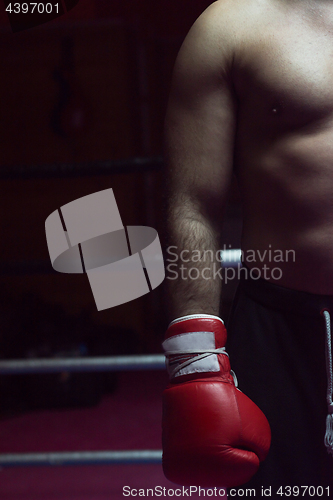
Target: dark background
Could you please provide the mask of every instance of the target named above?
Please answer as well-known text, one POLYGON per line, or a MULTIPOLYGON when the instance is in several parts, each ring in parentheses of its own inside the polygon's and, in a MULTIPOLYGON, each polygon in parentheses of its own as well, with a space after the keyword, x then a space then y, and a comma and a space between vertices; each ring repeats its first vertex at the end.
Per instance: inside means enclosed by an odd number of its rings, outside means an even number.
MULTIPOLYGON (((160 287, 141 299, 97 313, 87 276, 52 273, 46 242, 44 224, 48 215, 62 205, 82 196, 108 188, 113 188, 124 225, 151 225, 163 236, 163 172, 157 168, 144 173, 132 171, 96 175, 82 176, 53 176, 54 166, 60 164, 79 165, 84 162, 110 161, 137 157, 154 158, 163 156, 163 124, 173 65, 180 46, 193 22, 211 2, 206 0, 82 0, 70 13, 44 25, 17 33, 12 33, 3 5, 0 3, 0 92, 1 96, 0 115, 1 154, 0 159, 0 238, 0 358, 48 356, 64 353, 79 352, 85 355, 160 352, 160 344, 166 324, 164 288, 160 287), (33 177, 32 172, 40 165, 48 178, 33 177), (21 174, 17 176, 17 167, 21 167, 21 174)), ((226 226, 226 244, 238 247, 239 207, 237 192, 233 188, 226 226)), ((230 303, 226 293, 225 308, 230 303)))

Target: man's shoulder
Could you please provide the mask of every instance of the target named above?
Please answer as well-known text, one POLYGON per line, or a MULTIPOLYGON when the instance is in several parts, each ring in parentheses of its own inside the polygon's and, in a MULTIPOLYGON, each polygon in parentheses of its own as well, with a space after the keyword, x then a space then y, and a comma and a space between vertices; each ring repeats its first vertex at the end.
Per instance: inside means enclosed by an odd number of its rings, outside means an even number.
POLYGON ((236 60, 248 51, 248 47, 261 40, 261 32, 274 17, 275 5, 282 0, 217 0, 210 5, 199 17, 193 25, 186 38, 178 55, 174 75, 178 75, 187 80, 190 74, 194 78, 206 81, 204 77, 211 79, 214 75, 217 79, 223 74, 229 76, 236 60))
POLYGON ((252 33, 254 29, 258 30, 262 26, 266 24, 269 19, 274 17, 274 12, 280 8, 280 4, 279 0, 216 0, 205 10, 193 25, 193 29, 208 39, 225 40, 232 39, 235 41, 252 33))

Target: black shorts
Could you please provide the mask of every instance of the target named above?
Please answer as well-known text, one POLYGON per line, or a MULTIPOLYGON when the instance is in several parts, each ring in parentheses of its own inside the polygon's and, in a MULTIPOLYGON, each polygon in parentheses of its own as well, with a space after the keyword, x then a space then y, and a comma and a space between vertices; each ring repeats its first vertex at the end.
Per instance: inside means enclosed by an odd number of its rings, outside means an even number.
MULTIPOLYGON (((331 311, 333 321, 333 296, 316 295, 297 291, 278 286, 262 279, 246 279, 245 275, 248 270, 244 267, 244 273, 237 291, 228 324, 228 336, 227 351, 230 357, 231 365, 237 376, 240 389, 256 403, 266 415, 272 429, 272 443, 268 458, 261 464, 260 469, 253 479, 241 488, 256 488, 256 496, 261 496, 261 488, 272 487, 272 498, 285 498, 274 494, 279 487, 296 486, 330 487, 330 496, 325 489, 322 498, 333 498, 333 461, 324 444, 327 410, 326 396, 327 388, 327 380, 325 350, 326 332, 324 319, 320 312, 325 308, 331 311)), ((321 491, 319 487, 318 494, 311 497, 318 498, 321 491)), ((298 495, 302 498, 303 489, 298 495)))

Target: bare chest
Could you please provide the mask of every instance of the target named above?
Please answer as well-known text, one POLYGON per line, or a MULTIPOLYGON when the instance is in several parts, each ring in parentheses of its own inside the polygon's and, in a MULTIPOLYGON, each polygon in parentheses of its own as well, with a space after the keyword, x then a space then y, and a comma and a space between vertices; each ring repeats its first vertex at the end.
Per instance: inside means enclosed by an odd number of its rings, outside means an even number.
POLYGON ((292 129, 321 126, 333 119, 333 3, 331 19, 324 19, 317 13, 313 20, 305 16, 288 16, 269 23, 250 37, 241 48, 235 71, 235 87, 239 103, 240 116, 247 117, 265 128, 271 124, 274 127, 292 129))

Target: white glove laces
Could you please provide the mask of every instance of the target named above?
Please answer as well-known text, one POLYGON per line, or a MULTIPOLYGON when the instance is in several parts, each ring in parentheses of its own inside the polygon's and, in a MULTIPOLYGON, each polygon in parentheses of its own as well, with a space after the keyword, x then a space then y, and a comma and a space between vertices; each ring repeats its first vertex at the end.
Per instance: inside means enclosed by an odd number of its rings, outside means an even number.
POLYGON ((331 325, 330 314, 328 310, 324 310, 322 314, 323 314, 325 320, 326 330, 326 336, 325 349, 326 361, 327 383, 327 397, 326 397, 328 408, 328 414, 326 418, 326 430, 324 442, 328 452, 333 455, 333 403, 332 399, 333 391, 332 359, 332 348, 331 329, 331 325))
MULTIPOLYGON (((203 359, 211 355, 216 354, 223 354, 229 357, 229 356, 224 347, 219 348, 211 349, 208 350, 206 349, 185 350, 177 351, 165 351, 165 355, 168 360, 169 358, 169 373, 171 379, 176 376, 179 371, 196 361, 203 359), (180 356, 188 355, 192 355, 196 354, 196 355, 179 364, 175 367, 171 369, 170 362, 170 356, 178 356, 178 361, 180 356)), ((235 386, 238 387, 238 381, 235 373, 231 369, 230 372, 234 380, 235 386)), ((172 360, 173 363, 177 362, 177 357, 172 360)))

